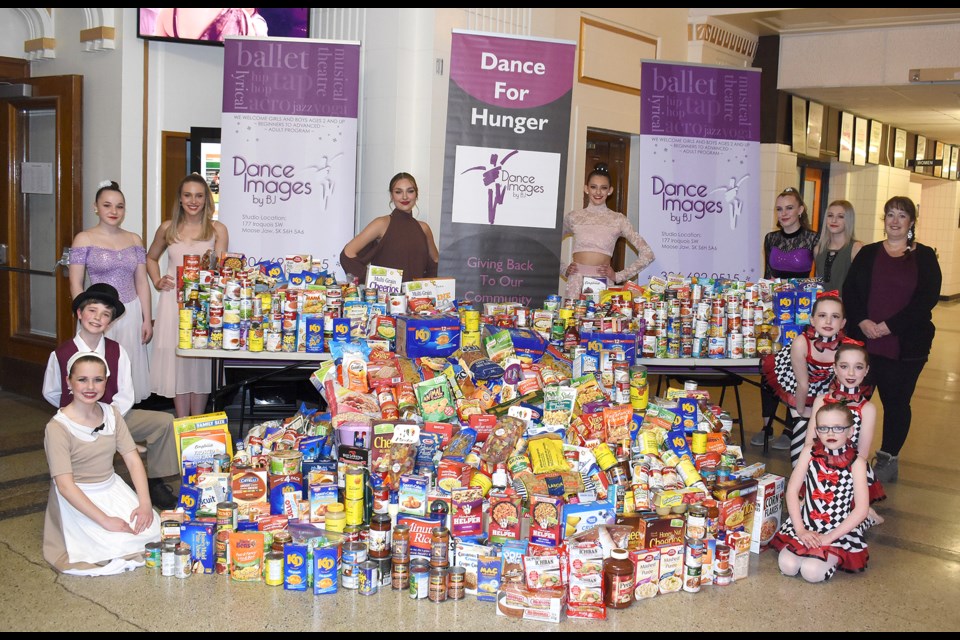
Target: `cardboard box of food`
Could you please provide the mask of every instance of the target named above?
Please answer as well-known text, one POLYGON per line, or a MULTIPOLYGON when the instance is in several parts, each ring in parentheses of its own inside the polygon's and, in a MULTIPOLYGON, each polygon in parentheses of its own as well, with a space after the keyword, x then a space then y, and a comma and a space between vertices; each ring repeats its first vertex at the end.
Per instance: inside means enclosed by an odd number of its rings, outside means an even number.
POLYGON ((397 315, 396 344, 396 353, 403 357, 414 358, 426 356, 431 357, 445 357, 451 355, 460 347, 460 322, 458 316, 450 314, 442 314, 431 316, 397 315))
POLYGON ((531 590, 520 584, 508 583, 499 590, 497 596, 497 615, 520 619, 557 623, 561 621, 567 598, 565 588, 558 588, 531 590))
POLYGON ((786 482, 786 478, 773 474, 766 474, 759 479, 756 495, 754 495, 754 515, 750 551, 754 553, 758 553, 767 547, 781 525, 782 511, 786 482))

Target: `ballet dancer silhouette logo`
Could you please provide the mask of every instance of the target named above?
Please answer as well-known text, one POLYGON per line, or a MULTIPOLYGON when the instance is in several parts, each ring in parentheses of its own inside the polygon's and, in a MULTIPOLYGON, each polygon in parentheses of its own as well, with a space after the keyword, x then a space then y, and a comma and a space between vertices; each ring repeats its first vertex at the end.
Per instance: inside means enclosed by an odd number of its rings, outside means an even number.
POLYGON ((506 154, 498 161, 498 153, 491 154, 489 167, 480 165, 464 170, 461 175, 471 171, 482 171, 483 184, 487 187, 488 222, 494 224, 498 206, 503 203, 506 191, 506 186, 498 181, 503 171, 503 167, 510 158, 517 154, 519 150, 513 150, 506 154))

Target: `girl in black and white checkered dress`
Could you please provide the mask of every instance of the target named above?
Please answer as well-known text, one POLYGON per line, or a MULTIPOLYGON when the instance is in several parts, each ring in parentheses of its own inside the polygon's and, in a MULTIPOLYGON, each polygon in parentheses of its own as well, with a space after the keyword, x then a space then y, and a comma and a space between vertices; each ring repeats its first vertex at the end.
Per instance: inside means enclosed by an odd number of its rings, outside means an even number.
POLYGON ((830 403, 820 408, 816 415, 817 440, 812 447, 803 450, 788 483, 786 497, 789 516, 771 542, 771 546, 780 551, 778 561, 781 572, 789 577, 800 573, 807 582, 820 582, 830 579, 838 569, 849 572, 865 571, 870 556, 862 533, 869 506, 866 463, 849 440, 855 423, 852 413, 844 404, 830 403))
POLYGON ((805 443, 807 423, 811 414, 811 407, 817 397, 827 392, 834 375, 833 367, 837 348, 844 336, 845 314, 843 304, 835 291, 819 294, 811 312, 811 323, 792 342, 774 355, 766 356, 762 362, 762 372, 765 384, 789 407, 792 420, 791 433, 791 463, 794 468, 805 443))

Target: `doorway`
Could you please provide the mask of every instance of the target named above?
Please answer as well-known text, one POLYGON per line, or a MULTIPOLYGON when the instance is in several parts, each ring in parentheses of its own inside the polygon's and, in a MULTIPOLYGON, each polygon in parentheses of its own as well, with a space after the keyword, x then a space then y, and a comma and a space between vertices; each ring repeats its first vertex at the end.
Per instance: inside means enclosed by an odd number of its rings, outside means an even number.
POLYGON ((9 301, 0 313, 0 387, 36 396, 49 354, 61 342, 73 336, 75 330, 68 279, 60 267, 65 250, 71 246, 74 235, 82 229, 81 188, 82 76, 53 76, 19 80, 29 89, 23 92, 30 97, 0 98, 0 150, 8 172, 0 186, 0 300, 9 301))
POLYGON ((801 196, 808 210, 811 226, 814 230, 819 230, 826 210, 828 201, 826 192, 829 179, 829 164, 818 162, 798 159, 798 166, 801 196))
MULTIPOLYGON (((626 215, 628 196, 628 187, 630 144, 630 134, 591 128, 587 128, 586 157, 582 184, 586 184, 589 175, 599 162, 606 164, 609 170, 613 191, 606 203, 610 209, 626 215)), ((614 270, 619 271, 624 268, 626 241, 619 237, 610 263, 614 270)), ((582 206, 586 207, 588 203, 588 196, 584 193, 582 206)))

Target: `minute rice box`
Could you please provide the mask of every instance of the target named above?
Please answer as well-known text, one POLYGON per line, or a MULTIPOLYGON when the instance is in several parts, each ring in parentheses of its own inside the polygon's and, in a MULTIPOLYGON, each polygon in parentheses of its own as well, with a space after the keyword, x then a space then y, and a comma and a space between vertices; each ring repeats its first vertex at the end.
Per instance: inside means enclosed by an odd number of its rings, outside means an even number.
POLYGON ((767 547, 781 525, 783 501, 785 492, 786 478, 769 473, 762 476, 758 482, 757 492, 754 496, 755 506, 750 552, 758 553, 767 547))

